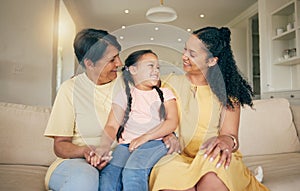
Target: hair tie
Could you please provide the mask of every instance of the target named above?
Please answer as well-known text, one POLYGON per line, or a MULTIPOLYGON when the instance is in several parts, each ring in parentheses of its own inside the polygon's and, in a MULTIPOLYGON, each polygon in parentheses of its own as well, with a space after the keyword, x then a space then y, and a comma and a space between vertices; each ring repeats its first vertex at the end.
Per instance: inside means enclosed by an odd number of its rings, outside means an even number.
POLYGON ((127 66, 123 66, 122 69, 122 71, 127 70, 125 71, 129 71, 129 68, 127 66))

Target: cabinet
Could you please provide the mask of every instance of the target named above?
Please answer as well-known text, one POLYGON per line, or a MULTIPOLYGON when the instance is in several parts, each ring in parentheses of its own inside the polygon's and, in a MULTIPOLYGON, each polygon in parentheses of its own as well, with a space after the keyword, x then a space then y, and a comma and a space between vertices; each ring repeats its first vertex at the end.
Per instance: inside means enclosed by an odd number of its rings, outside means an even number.
POLYGON ((277 9, 271 13, 272 31, 272 55, 274 64, 283 65, 289 65, 300 64, 300 26, 299 22, 300 14, 300 0, 294 0, 285 4, 277 9))
POLYGON ((260 67, 261 89, 261 98, 280 97, 284 97, 299 102, 300 99, 298 98, 300 87, 300 0, 258 0, 259 27, 260 41, 260 67))
POLYGON ((291 102, 289 103, 295 104, 293 103, 298 104, 299 104, 300 100, 300 90, 296 91, 292 91, 294 92, 287 91, 273 92, 271 92, 265 93, 262 97, 263 99, 276 98, 285 98, 289 100, 291 102))

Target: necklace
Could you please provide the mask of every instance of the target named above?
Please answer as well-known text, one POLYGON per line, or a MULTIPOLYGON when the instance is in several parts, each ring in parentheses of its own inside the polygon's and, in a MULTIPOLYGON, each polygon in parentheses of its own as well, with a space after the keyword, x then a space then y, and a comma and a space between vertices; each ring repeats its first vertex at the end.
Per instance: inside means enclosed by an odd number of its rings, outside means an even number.
POLYGON ((199 75, 186 74, 187 79, 188 79, 193 86, 196 86, 207 85, 207 81, 203 75, 197 74, 199 75))

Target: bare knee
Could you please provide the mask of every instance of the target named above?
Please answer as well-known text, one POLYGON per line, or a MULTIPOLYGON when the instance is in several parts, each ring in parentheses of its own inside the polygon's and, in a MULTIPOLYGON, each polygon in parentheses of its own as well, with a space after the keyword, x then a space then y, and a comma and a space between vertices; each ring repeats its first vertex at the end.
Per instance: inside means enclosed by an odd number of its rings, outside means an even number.
POLYGON ((216 174, 213 172, 208 172, 208 173, 201 177, 200 181, 204 182, 208 182, 213 181, 217 178, 218 178, 216 174))
POLYGON ((221 179, 216 175, 217 174, 213 172, 209 172, 203 176, 199 181, 196 186, 197 188, 197 190, 203 190, 208 191, 213 190, 224 191, 228 191, 228 189, 221 179))
MULTIPOLYGON (((186 190, 180 190, 183 191, 196 191, 194 187, 186 190)), ((177 190, 171 190, 167 189, 169 190, 160 190, 163 191, 179 191, 177 190)))

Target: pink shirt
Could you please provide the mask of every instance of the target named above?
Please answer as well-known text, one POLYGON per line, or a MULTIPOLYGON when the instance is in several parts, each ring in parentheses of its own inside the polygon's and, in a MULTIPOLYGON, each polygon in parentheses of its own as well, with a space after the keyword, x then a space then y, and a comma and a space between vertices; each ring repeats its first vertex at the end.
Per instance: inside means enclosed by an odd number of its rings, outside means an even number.
MULTIPOLYGON (((131 90, 132 100, 131 111, 129 115, 129 118, 125 126, 124 133, 123 131, 122 138, 125 140, 121 143, 129 143, 135 138, 140 136, 159 125, 162 122, 159 117, 159 110, 161 101, 157 92, 155 89, 147 91, 140 90, 132 86, 131 90)), ((112 102, 119 105, 125 110, 127 106, 127 97, 125 91, 121 91, 112 102)), ((166 88, 161 88, 164 98, 165 102, 172 99, 175 99, 175 97, 171 90, 166 88)))

